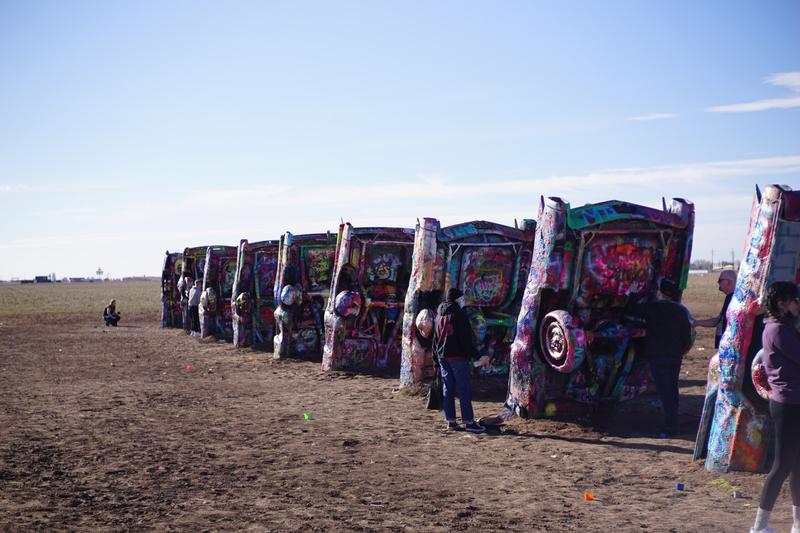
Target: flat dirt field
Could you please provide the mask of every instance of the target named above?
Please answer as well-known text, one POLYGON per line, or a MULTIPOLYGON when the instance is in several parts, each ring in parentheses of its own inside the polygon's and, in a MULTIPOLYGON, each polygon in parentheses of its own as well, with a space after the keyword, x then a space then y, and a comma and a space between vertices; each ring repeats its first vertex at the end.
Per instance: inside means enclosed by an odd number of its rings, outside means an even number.
MULTIPOLYGON (((295 360, 274 361, 269 353, 234 349, 229 343, 199 341, 176 329, 161 329, 158 282, 0 286, 0 530, 81 531, 558 531, 674 531, 743 532, 752 524, 763 474, 713 474, 691 459, 709 359, 713 354, 713 330, 701 328, 697 343, 682 365, 681 436, 666 441, 653 437, 660 421, 652 396, 621 405, 609 428, 599 431, 582 421, 516 420, 486 435, 444 431, 440 412, 425 411, 423 397, 394 392, 398 379, 322 372, 318 362, 295 360), (124 319, 117 328, 103 327, 99 315, 110 297, 115 297, 124 319), (594 501, 584 501, 585 492, 593 492, 594 501), (731 492, 738 489, 744 497, 734 499, 731 492)), ((716 315, 723 300, 712 275, 692 276, 685 300, 696 318, 716 315)), ((495 414, 502 405, 503 394, 478 390, 475 405, 478 416, 495 414)), ((789 496, 785 489, 773 514, 775 527, 788 532, 791 522, 789 496)))

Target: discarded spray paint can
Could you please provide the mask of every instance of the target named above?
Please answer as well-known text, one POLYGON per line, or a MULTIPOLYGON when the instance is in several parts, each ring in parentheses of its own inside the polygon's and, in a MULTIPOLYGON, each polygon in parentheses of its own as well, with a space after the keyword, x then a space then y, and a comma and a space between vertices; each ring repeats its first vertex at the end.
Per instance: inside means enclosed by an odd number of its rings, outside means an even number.
POLYGON ((675 490, 679 491, 683 491, 685 487, 683 483, 678 482, 678 483, 675 484, 675 490))
POLYGON ((742 498, 742 493, 739 491, 733 491, 732 493, 732 497, 735 499, 739 499, 742 498))

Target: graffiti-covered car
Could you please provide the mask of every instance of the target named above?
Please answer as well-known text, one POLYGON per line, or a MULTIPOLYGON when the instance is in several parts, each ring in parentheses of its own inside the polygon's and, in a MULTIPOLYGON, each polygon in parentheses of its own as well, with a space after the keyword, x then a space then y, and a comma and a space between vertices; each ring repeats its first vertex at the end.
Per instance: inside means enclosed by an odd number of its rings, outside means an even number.
POLYGON ((183 254, 179 252, 171 253, 167 250, 162 267, 161 286, 162 320, 162 327, 180 328, 183 327, 183 308, 181 304, 181 297, 178 285, 182 274, 183 254))
POLYGON ((232 341, 233 336, 232 323, 231 299, 236 271, 236 266, 238 247, 234 246, 209 246, 206 251, 203 275, 202 291, 200 299, 199 311, 201 334, 203 338, 213 336, 221 340, 232 341))
POLYGON ((768 408, 769 388, 757 350, 761 345, 757 326, 763 312, 761 307, 767 287, 778 280, 800 283, 800 191, 792 191, 786 187, 774 185, 766 187, 762 195, 757 189, 751 212, 745 251, 738 273, 734 292, 727 310, 727 326, 720 341, 718 352, 710 361, 705 401, 694 452, 694 459, 706 458, 705 465, 709 471, 761 471, 767 469, 773 435, 768 408))
POLYGON ((409 228, 391 228, 385 227, 355 228, 349 223, 340 225, 335 254, 333 283, 325 312, 325 343, 323 353, 323 369, 364 371, 386 369, 399 372, 401 351, 401 334, 404 302, 409 280, 414 239, 414 230, 409 228))
POLYGON ((511 342, 514 338, 516 322, 530 265, 534 236, 535 221, 524 221, 522 229, 484 221, 472 221, 442 228, 438 219, 426 218, 416 226, 411 273, 405 301, 402 344, 401 387, 406 387, 433 375, 431 343, 436 301, 431 301, 430 294, 445 294, 450 287, 457 287, 463 292, 466 310, 479 354, 490 356, 490 364, 480 371, 489 375, 507 375, 511 342))
POLYGON ((573 208, 560 198, 541 199, 533 256, 511 351, 508 397, 500 418, 516 415, 531 417, 581 415, 635 396, 647 390, 650 382, 649 371, 642 357, 638 357, 634 339, 644 335, 644 327, 632 325, 626 318, 628 306, 654 300, 661 279, 671 280, 682 290, 686 287, 694 222, 694 205, 682 199, 674 199, 660 210, 621 201, 610 201, 573 208))
POLYGON ((271 350, 274 333, 274 285, 278 259, 278 240, 270 240, 250 243, 244 238, 239 245, 236 264, 236 271, 231 299, 231 305, 233 336, 233 344, 237 347, 251 346, 258 349, 271 350))
POLYGON ((274 356, 278 358, 291 355, 298 356, 319 356, 324 342, 324 312, 330 293, 336 243, 334 236, 329 233, 323 233, 296 235, 288 232, 281 237, 277 272, 274 291, 275 319, 274 356))
POLYGON ((190 332, 191 324, 190 314, 188 306, 188 293, 191 288, 194 281, 203 279, 205 267, 205 262, 208 246, 186 247, 183 252, 183 260, 181 272, 181 276, 178 283, 178 290, 179 298, 183 292, 182 302, 181 306, 183 311, 183 327, 186 332, 190 332))

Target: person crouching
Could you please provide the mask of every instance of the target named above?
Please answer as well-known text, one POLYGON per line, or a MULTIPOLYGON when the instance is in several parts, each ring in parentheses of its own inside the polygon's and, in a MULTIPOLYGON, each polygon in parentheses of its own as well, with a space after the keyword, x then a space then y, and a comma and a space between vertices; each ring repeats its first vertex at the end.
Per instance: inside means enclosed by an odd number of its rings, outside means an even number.
POLYGON ((116 300, 112 299, 109 304, 109 305, 105 307, 103 314, 103 318, 106 326, 111 326, 116 327, 121 317, 119 312, 117 312, 116 307, 116 300))

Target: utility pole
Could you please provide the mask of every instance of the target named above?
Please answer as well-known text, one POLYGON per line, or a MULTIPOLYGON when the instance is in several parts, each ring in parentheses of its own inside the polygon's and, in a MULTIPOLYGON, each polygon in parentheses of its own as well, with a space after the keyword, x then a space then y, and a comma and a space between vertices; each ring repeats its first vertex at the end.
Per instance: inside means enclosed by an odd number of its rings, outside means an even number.
POLYGON ((736 270, 735 261, 734 251, 732 248, 731 253, 731 268, 734 270, 736 270))
POLYGON ((711 270, 713 273, 714 267, 714 251, 712 248, 711 253, 711 270))

